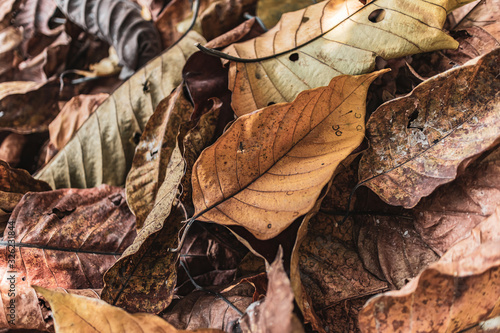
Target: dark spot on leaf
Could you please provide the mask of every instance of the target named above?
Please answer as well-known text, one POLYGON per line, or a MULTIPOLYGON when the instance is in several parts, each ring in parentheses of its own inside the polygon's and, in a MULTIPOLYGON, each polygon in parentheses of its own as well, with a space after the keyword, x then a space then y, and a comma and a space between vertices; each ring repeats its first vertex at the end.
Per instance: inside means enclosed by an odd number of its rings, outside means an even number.
POLYGON ((297 61, 299 58, 299 54, 297 53, 293 53, 289 56, 289 60, 291 60, 293 62, 297 61))
POLYGON ((407 128, 415 128, 420 130, 423 131, 423 128, 421 127, 415 126, 411 123, 413 122, 418 118, 419 114, 418 108, 417 110, 416 108, 408 118, 407 128))
POLYGON ((269 106, 276 104, 276 103, 271 101, 272 102, 270 102, 266 105, 269 106))
POLYGON ((368 18, 370 22, 376 23, 381 22, 385 17, 385 10, 383 9, 377 9, 370 13, 369 17, 368 18))
POLYGON ((307 23, 305 22, 309 21, 309 17, 303 17, 302 19, 302 23, 307 23))
POLYGON ((21 279, 22 281, 26 281, 26 277, 22 277, 21 279))
POLYGON ((396 331, 401 327, 404 325, 404 321, 402 320, 395 320, 392 322, 394 331, 396 331))
POLYGON ((143 84, 143 92, 146 93, 150 91, 150 84, 149 80, 146 80, 143 84))
POLYGON ((270 229, 272 226, 273 225, 269 224, 266 226, 270 229))
POLYGON ((132 139, 133 142, 137 145, 139 144, 141 136, 141 133, 137 132, 135 133, 134 134, 134 135, 132 139))
POLYGON ((255 77, 257 80, 261 79, 261 75, 257 72, 255 72, 255 77))
POLYGON ((115 206, 119 206, 123 198, 121 194, 117 193, 108 197, 108 198, 115 206))

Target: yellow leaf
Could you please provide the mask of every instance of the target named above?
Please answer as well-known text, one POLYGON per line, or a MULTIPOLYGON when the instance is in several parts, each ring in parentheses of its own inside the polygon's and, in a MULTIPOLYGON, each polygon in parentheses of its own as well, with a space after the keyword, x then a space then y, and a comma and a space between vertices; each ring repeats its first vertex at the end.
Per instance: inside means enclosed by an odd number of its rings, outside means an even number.
MULTIPOLYGON (((191 331, 178 330, 160 317, 149 313, 140 313, 130 314, 120 308, 112 306, 102 300, 71 294, 52 291, 38 286, 32 287, 49 302, 54 318, 54 324, 56 332, 61 333, 69 332, 73 333, 78 332, 126 332, 130 333, 139 332, 153 332, 174 333, 189 332, 191 331)), ((202 329, 195 332, 215 333, 224 332, 216 329, 202 329)))
POLYGON ((418 53, 458 47, 458 43, 441 30, 449 11, 473 0, 403 0, 399 1, 387 0, 375 0, 364 6, 359 0, 331 0, 318 3, 298 11, 284 14, 276 26, 263 35, 247 41, 229 46, 223 51, 231 56, 250 60, 250 62, 231 62, 229 77, 229 88, 233 91, 232 101, 233 107, 237 115, 245 114, 274 103, 292 101, 301 91, 327 85, 333 77, 345 74, 356 75, 373 71, 377 55, 387 59, 418 53), (267 58, 258 62, 259 58, 267 58))
POLYGON ((226 225, 240 225, 246 228, 259 239, 268 239, 276 236, 301 215, 307 213, 313 206, 323 187, 330 179, 338 164, 362 142, 364 135, 365 102, 368 86, 382 71, 361 76, 343 76, 335 78, 326 86, 301 93, 293 103, 275 105, 239 118, 214 144, 203 152, 194 167, 192 180, 193 188, 193 199, 198 219, 226 225))

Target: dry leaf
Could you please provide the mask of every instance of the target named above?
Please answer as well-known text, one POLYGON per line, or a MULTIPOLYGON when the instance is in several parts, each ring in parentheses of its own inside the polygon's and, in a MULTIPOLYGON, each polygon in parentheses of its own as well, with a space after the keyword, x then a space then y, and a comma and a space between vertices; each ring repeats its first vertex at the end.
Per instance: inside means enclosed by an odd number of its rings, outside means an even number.
POLYGON ((364 155, 360 163, 360 184, 367 186, 380 196, 383 200, 392 205, 401 205, 407 208, 414 207, 422 197, 430 194, 435 188, 456 178, 458 168, 462 162, 488 149, 500 135, 498 129, 500 118, 498 110, 500 99, 497 93, 500 89, 500 81, 495 79, 499 74, 498 64, 500 48, 461 67, 450 70, 421 84, 409 95, 389 102, 381 106, 371 117, 367 125, 367 134, 371 141, 371 147, 364 155))
POLYGON ((485 26, 497 22, 497 16, 500 11, 500 0, 482 0, 475 3, 465 14, 457 23, 453 28, 455 30, 476 26, 485 26))
POLYGON ((9 133, 5 138, 0 145, 0 159, 10 164, 11 166, 16 167, 19 163, 21 159, 22 151, 27 141, 26 137, 23 135, 15 133, 9 133))
POLYGON ((453 182, 440 187, 428 197, 423 199, 413 210, 415 227, 426 243, 440 255, 447 251, 451 246, 462 239, 478 224, 493 213, 500 200, 500 147, 497 147, 489 156, 476 162, 469 166, 464 174, 460 176, 453 182))
POLYGON ((112 94, 89 118, 76 134, 60 152, 42 169, 37 173, 36 177, 46 181, 54 188, 71 187, 93 187, 103 183, 114 185, 123 185, 132 161, 135 149, 147 121, 160 101, 167 96, 181 82, 181 71, 185 61, 190 54, 196 50, 193 44, 203 39, 195 33, 189 33, 182 41, 138 71, 112 94))
POLYGON ((79 95, 74 97, 66 103, 54 120, 48 126, 50 137, 50 141, 57 150, 61 150, 83 124, 85 121, 94 111, 109 95, 102 93, 101 94, 91 95, 79 95))
POLYGON ((274 27, 279 21, 283 13, 285 13, 300 10, 317 2, 313 0, 262 0, 258 2, 257 9, 257 17, 261 19, 263 24, 267 27, 270 28, 274 27))
POLYGON ((377 0, 364 5, 358 0, 330 0, 313 5, 299 11, 285 14, 274 28, 261 36, 249 41, 232 45, 223 51, 228 54, 239 58, 248 59, 253 62, 231 62, 229 78, 229 88, 233 92, 232 103, 235 113, 239 116, 275 103, 292 101, 301 91, 327 85, 334 76, 345 74, 353 75, 366 73, 374 70, 376 56, 388 59, 418 53, 457 47, 458 43, 441 31, 448 11, 473 0, 446 0, 420 1, 411 3, 387 0, 377 0))
POLYGON ((471 327, 485 320, 500 315, 500 302, 500 241, 500 208, 496 212, 473 229, 469 237, 456 244, 437 262, 431 265, 401 290, 393 291, 378 295, 368 301, 359 316, 360 326, 363 332, 407 332, 411 331, 428 332, 457 332, 471 327))
MULTIPOLYGON (((23 40, 23 33, 22 29, 12 26, 8 26, 8 27, 0 31, 0 76, 8 76, 11 71, 12 71, 16 61, 16 50, 23 40)), ((4 83, 1 84, 4 85, 4 83)))
POLYGON ((162 183, 165 178, 165 173, 173 151, 176 146, 178 132, 181 123, 188 121, 193 111, 193 107, 183 94, 183 85, 179 85, 176 90, 166 98, 157 106, 155 111, 147 123, 136 150, 130 171, 127 176, 126 185, 127 201, 131 210, 136 216, 137 220, 136 224, 138 229, 142 228, 143 224, 152 208, 155 203, 157 192, 162 183))
POLYGON ((78 190, 73 189, 36 193, 32 192, 25 195, 12 214, 0 245, 3 254, 0 258, 0 283, 2 310, 5 314, 9 313, 8 305, 14 300, 18 311, 14 324, 7 327, 16 328, 39 329, 45 327, 44 319, 38 309, 38 302, 29 284, 36 284, 52 288, 57 287, 75 289, 103 287, 103 274, 115 261, 135 237, 134 218, 127 207, 123 195, 123 189, 103 186, 94 189, 78 190), (15 295, 9 295, 10 284, 6 277, 15 274, 15 295))
POLYGON ((185 217, 181 208, 173 204, 178 194, 178 187, 184 173, 185 163, 177 146, 173 152, 166 170, 165 180, 159 188, 155 204, 138 233, 132 245, 128 247, 119 260, 109 269, 104 278, 105 286, 102 292, 102 299, 113 305, 122 307, 132 312, 144 311, 158 313, 167 307, 171 303, 177 275, 175 268, 180 252, 170 252, 169 248, 176 248, 178 241, 178 233, 182 226, 181 222, 185 217))
POLYGON ((122 64, 132 71, 137 70, 160 53, 162 49, 160 37, 152 22, 144 20, 141 15, 141 8, 130 1, 96 0, 56 0, 57 5, 66 16, 72 21, 90 33, 104 40, 114 47, 122 64))
POLYGON ((283 249, 280 247, 275 261, 271 264, 267 273, 269 279, 266 297, 263 301, 258 301, 249 306, 246 312, 239 321, 242 333, 272 333, 291 332, 295 333, 304 332, 302 326, 293 313, 294 303, 293 305, 294 296, 290 282, 286 273, 283 267, 283 249))
MULTIPOLYGON (((112 306, 101 300, 72 294, 67 294, 53 291, 37 286, 33 286, 37 293, 41 294, 49 303, 53 313, 54 319, 54 324, 56 332, 65 333, 98 331, 99 332, 154 332, 177 333, 187 333, 190 331, 179 331, 167 322, 155 315, 143 313, 130 314, 120 308, 112 306)), ((196 332, 201 333, 223 333, 223 331, 212 329, 203 329, 196 332)))
POLYGON ((361 143, 364 137, 365 96, 369 85, 381 72, 359 76, 345 76, 334 78, 329 86, 303 92, 293 103, 279 104, 239 118, 214 144, 203 152, 193 168, 193 199, 196 209, 196 218, 205 221, 212 221, 226 225, 242 225, 259 239, 269 239, 277 235, 287 227, 298 217, 311 209, 325 184, 329 181, 337 165, 361 143))

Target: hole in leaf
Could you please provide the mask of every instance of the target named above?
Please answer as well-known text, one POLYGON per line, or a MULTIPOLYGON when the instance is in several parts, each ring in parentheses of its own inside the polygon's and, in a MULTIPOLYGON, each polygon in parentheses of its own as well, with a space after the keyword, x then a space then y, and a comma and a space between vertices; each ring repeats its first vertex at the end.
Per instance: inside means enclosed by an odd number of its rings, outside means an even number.
POLYGON ((299 55, 298 53, 294 53, 289 56, 289 60, 291 60, 293 62, 297 61, 299 59, 299 55))
POLYGON ((370 22, 376 23, 380 22, 384 19, 385 15, 385 10, 383 9, 377 9, 370 13, 369 17, 368 18, 370 22))
POLYGON ((272 102, 270 102, 266 105, 269 106, 276 104, 276 103, 271 101, 272 102))
POLYGON ((137 132, 135 133, 134 134, 134 135, 132 139, 133 142, 137 145, 139 144, 141 136, 141 133, 137 132))

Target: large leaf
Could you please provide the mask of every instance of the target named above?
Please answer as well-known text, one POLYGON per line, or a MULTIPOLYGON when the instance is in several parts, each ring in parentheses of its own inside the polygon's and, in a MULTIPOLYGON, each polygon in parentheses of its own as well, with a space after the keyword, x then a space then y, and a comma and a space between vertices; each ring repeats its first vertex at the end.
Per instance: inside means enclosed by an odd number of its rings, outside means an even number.
MULTIPOLYGON (((161 318, 155 315, 144 313, 129 314, 122 309, 112 306, 101 300, 72 294, 67 294, 53 291, 40 287, 35 286, 34 289, 44 297, 49 303, 53 313, 56 332, 60 333, 87 332, 141 332, 188 333, 188 331, 180 331, 161 318)), ((215 329, 202 329, 197 331, 199 333, 223 333, 223 331, 215 329)))
POLYGON ((0 269, 1 311, 8 315, 8 305, 14 301, 19 312, 14 324, 10 327, 39 329, 45 326, 44 318, 39 311, 30 312, 38 308, 37 301, 29 284, 35 284, 52 288, 58 287, 72 289, 102 288, 104 272, 113 264, 123 251, 132 241, 135 236, 135 219, 126 205, 123 188, 104 186, 85 190, 69 189, 38 193, 32 192, 25 195, 14 211, 7 225, 3 239, 0 243, 0 269), (9 294, 10 284, 7 279, 11 274, 15 274, 15 295, 9 294))
POLYGON ((374 191, 386 202, 393 205, 401 205, 407 208, 415 206, 422 197, 430 194, 438 186, 456 179, 458 168, 462 162, 482 152, 491 146, 500 135, 499 131, 500 117, 499 107, 500 103, 500 82, 497 78, 500 72, 498 65, 500 48, 463 66, 446 72, 422 83, 409 95, 389 102, 381 106, 372 116, 367 125, 367 132, 372 144, 361 160, 359 172, 361 183, 374 191))
POLYGON ((360 0, 330 0, 313 5, 299 11, 285 14, 274 28, 261 36, 249 41, 232 45, 223 51, 229 55, 249 60, 254 62, 232 62, 230 68, 229 87, 233 92, 233 107, 237 115, 245 114, 274 103, 292 101, 300 91, 327 85, 334 76, 345 74, 362 74, 375 70, 375 57, 380 56, 386 59, 441 49, 456 48, 459 44, 441 30, 449 11, 472 0, 395 1, 389 0, 375 0, 364 6, 360 0))
POLYGON ((210 147, 203 152, 194 167, 192 181, 194 193, 193 198, 198 219, 226 225, 241 225, 259 239, 269 239, 279 234, 299 216, 308 212, 313 206, 323 187, 330 179, 338 164, 360 144, 364 137, 364 121, 366 93, 369 85, 381 72, 359 76, 344 76, 333 79, 329 86, 304 92, 292 103, 275 105, 240 118, 210 147))
POLYGON ((466 239, 456 244, 437 262, 431 265, 401 290, 393 291, 378 295, 367 302, 359 317, 360 325, 363 332, 458 332, 475 325, 485 320, 500 315, 500 301, 500 211, 497 207, 496 212, 477 226, 466 239))
POLYGON ((487 217, 494 213, 496 207, 500 201, 500 147, 497 147, 492 153, 485 158, 477 161, 467 168, 466 172, 453 182, 440 187, 428 197, 424 198, 413 210, 415 227, 426 243, 440 255, 447 251, 451 246, 468 235, 471 229, 487 217))
POLYGON ((111 95, 89 118, 76 134, 74 138, 35 176, 46 181, 54 188, 71 187, 92 187, 104 183, 112 185, 123 185, 128 171, 131 165, 135 149, 147 121, 160 101, 167 96, 180 83, 182 68, 188 56, 196 50, 193 43, 202 41, 202 37, 191 31, 185 38, 162 55, 156 58, 137 72, 111 95))

